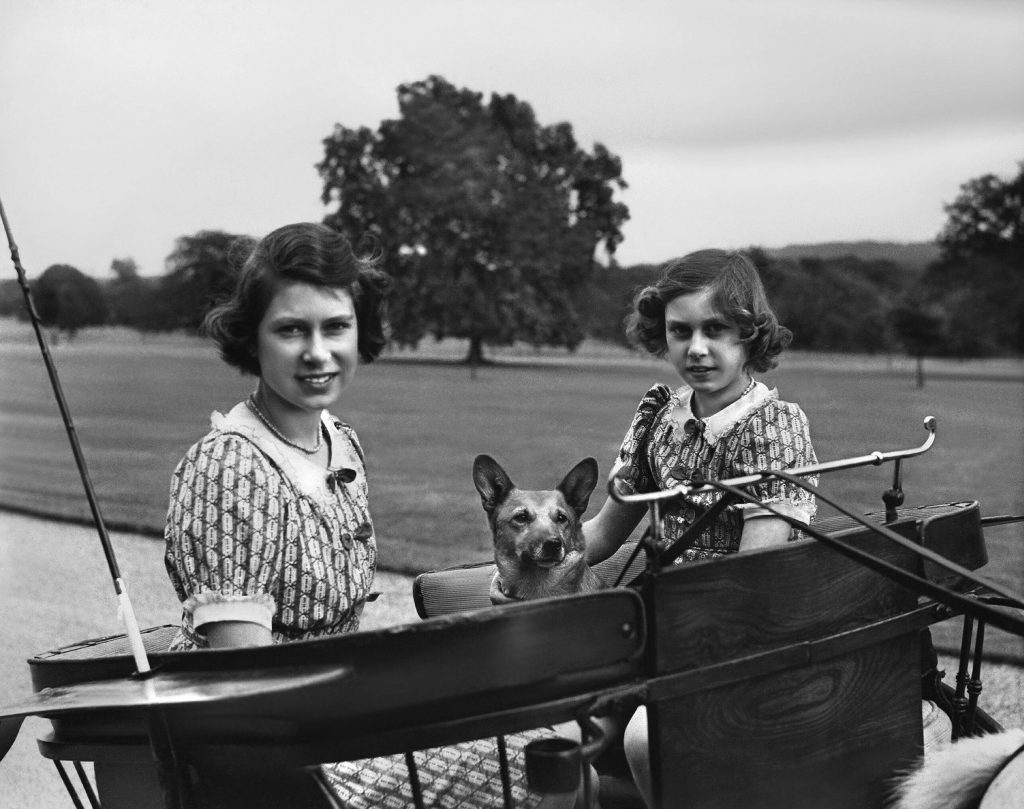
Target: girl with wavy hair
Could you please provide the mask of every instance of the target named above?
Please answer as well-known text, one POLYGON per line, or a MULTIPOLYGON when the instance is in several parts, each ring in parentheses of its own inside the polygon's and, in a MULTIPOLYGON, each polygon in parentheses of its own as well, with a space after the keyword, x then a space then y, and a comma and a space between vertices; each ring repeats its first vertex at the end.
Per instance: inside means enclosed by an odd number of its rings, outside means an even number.
MULTIPOLYGON (((741 253, 704 249, 665 263, 659 281, 639 292, 627 322, 627 334, 650 353, 665 358, 684 383, 674 390, 660 383, 644 394, 622 443, 616 463, 618 486, 626 494, 670 489, 682 481, 721 480, 744 476, 763 469, 783 469, 817 463, 805 414, 798 404, 780 400, 778 393, 753 377, 774 367, 792 334, 777 321, 754 264, 741 253)), ((704 531, 677 545, 692 524, 721 498, 720 492, 697 493, 663 506, 664 547, 677 546, 677 562, 699 561, 783 543, 801 536, 787 522, 759 505, 738 504, 726 508, 704 531)), ((647 512, 642 504, 623 504, 609 498, 595 517, 584 525, 590 564, 606 559, 623 543, 647 512)), ((815 500, 808 492, 783 480, 769 479, 748 487, 762 504, 807 523, 815 514, 815 500)), ((651 804, 646 711, 641 707, 629 722, 625 737, 626 754, 640 790, 651 804)))

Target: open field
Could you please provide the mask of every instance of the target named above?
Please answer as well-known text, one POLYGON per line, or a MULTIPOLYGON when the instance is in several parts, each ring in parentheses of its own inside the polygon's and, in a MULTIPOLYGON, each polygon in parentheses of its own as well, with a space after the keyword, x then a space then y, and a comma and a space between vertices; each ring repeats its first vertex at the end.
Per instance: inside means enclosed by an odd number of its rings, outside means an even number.
MULTIPOLYGON (((639 397, 655 381, 673 382, 666 366, 604 347, 586 347, 577 360, 555 352, 507 351, 502 366, 481 368, 473 381, 468 370, 449 361, 457 350, 443 345, 362 368, 337 412, 357 427, 369 454, 372 494, 383 568, 409 572, 488 557, 487 527, 469 474, 473 456, 481 451, 496 455, 525 485, 552 485, 580 456, 593 454, 606 472, 639 397)), ((985 514, 1024 513, 1024 366, 1018 362, 928 364, 934 373, 923 392, 914 387, 911 364, 902 359, 792 355, 767 380, 808 411, 819 457, 829 459, 919 444, 925 436, 920 419, 931 413, 939 419, 939 437, 934 450, 905 466, 907 504, 979 498, 985 514)), ((156 536, 162 523, 170 471, 188 445, 205 431, 210 410, 227 408, 248 392, 252 382, 227 371, 208 346, 189 338, 89 334, 53 350, 107 521, 156 536)), ((0 634, 6 652, 0 659, 0 699, 9 700, 29 687, 25 656, 84 638, 121 631, 95 532, 86 526, 61 525, 0 512, 0 607, 9 618, 0 634)), ((87 506, 40 358, 24 324, 0 324, 0 505, 86 519, 87 506)), ((143 626, 176 621, 179 615, 163 573, 161 542, 131 533, 114 532, 114 544, 143 626)), ((36 754, 35 740, 48 723, 31 719, 0 768, 0 806, 58 807, 68 804, 51 766, 36 754)), ((826 479, 825 489, 856 510, 876 510, 890 481, 889 467, 839 473, 826 479)), ((1024 529, 1018 526, 988 532, 991 561, 984 572, 1019 592, 1024 591, 1024 529)), ((1008 724, 1024 724, 1020 668, 989 667, 982 704, 998 699, 997 717, 1008 724)), ((413 619, 409 580, 385 573, 377 581, 385 596, 366 610, 365 629, 413 619)), ((991 630, 988 645, 1012 655, 1024 656, 1022 641, 991 630)), ((953 661, 943 658, 948 680, 953 676, 953 661)))
MULTIPOLYGON (((493 454, 525 485, 550 486, 579 458, 592 454, 606 473, 640 396, 654 381, 674 382, 667 365, 612 349, 575 358, 560 354, 526 355, 478 370, 474 380, 466 367, 443 361, 405 361, 405 354, 361 368, 336 413, 355 426, 366 449, 383 567, 409 573, 487 556, 486 524, 469 474, 473 457, 480 452, 493 454)), ((918 391, 907 368, 888 369, 884 358, 793 356, 765 379, 808 412, 819 458, 824 460, 919 444, 926 437, 920 421, 928 414, 938 417, 939 436, 934 450, 905 467, 907 504, 977 498, 987 514, 1024 511, 1024 366, 996 366, 1004 380, 980 372, 990 366, 964 363, 958 377, 953 363, 918 391)), ((163 525, 170 472, 187 447, 206 431, 211 410, 228 408, 250 391, 253 382, 226 368, 206 343, 181 337, 91 339, 86 335, 53 351, 105 517, 111 525, 158 533, 163 525)), ((69 518, 88 518, 88 508, 37 348, 27 340, 4 340, 0 350, 0 505, 69 518)), ((826 490, 857 510, 878 509, 890 479, 888 467, 841 472, 826 479, 826 490)))
MULTIPOLYGON (((472 458, 480 452, 492 453, 524 486, 551 486, 580 458, 592 454, 606 473, 641 395, 654 381, 674 382, 668 365, 607 346, 587 346, 575 358, 559 352, 506 351, 501 365, 481 367, 476 374, 450 361, 458 348, 425 346, 425 351, 399 353, 360 370, 336 413, 356 427, 368 454, 373 512, 379 538, 381 568, 408 573, 487 558, 490 552, 485 519, 471 480, 472 458)), ((929 363, 931 376, 924 390, 915 389, 911 365, 903 358, 792 355, 764 379, 807 410, 819 458, 825 460, 917 445, 925 438, 922 417, 935 414, 939 424, 938 442, 928 454, 905 465, 904 482, 908 505, 978 498, 985 514, 1024 513, 1024 364, 1018 361, 929 363)), ((53 351, 105 517, 111 526, 158 535, 163 522, 170 473, 188 445, 206 432, 210 411, 229 407, 249 392, 253 382, 224 367, 208 343, 179 336, 140 337, 131 333, 98 331, 55 347, 53 351)), ((88 508, 37 348, 25 324, 7 323, 0 346, 0 506, 75 519, 88 519, 88 508)), ((871 467, 829 475, 823 489, 857 511, 878 510, 892 469, 871 467)), ((1024 592, 1024 527, 1012 526, 988 532, 992 560, 986 573, 1024 592)))

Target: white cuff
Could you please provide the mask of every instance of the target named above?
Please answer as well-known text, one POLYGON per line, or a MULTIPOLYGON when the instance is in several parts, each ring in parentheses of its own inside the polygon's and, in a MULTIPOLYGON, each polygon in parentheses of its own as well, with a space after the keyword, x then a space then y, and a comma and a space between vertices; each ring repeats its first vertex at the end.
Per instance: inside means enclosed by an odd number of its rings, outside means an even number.
MULTIPOLYGON (((787 516, 794 518, 805 524, 810 524, 811 515, 809 511, 790 502, 774 502, 765 504, 787 516)), ((779 519, 778 515, 761 505, 749 504, 741 504, 736 507, 741 510, 745 522, 753 519, 766 518, 774 518, 779 519)))
POLYGON ((195 595, 185 602, 184 608, 192 613, 193 627, 197 629, 207 623, 234 621, 253 623, 271 630, 273 616, 276 610, 273 598, 269 594, 241 595, 229 595, 208 592, 195 595))

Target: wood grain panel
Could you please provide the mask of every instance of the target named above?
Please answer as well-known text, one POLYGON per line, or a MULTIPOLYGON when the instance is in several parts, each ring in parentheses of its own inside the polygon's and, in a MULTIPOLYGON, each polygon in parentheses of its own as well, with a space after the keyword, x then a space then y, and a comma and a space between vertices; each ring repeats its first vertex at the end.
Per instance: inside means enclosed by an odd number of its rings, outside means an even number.
MULTIPOLYGON (((917 602, 917 595, 814 541, 806 540, 776 548, 706 562, 679 566, 663 572, 648 589, 653 647, 651 660, 655 674, 695 668, 842 631, 913 609, 917 602)), ((866 550, 901 567, 915 569, 916 560, 909 552, 880 537, 864 532, 846 538, 866 550)), ((913 536, 917 530, 913 521, 905 521, 893 527, 904 536, 913 536)))
POLYGON ((801 809, 870 809, 883 806, 888 777, 899 767, 908 765, 921 751, 921 717, 917 633, 909 634, 826 661, 649 705, 653 763, 661 775, 662 807, 714 809, 801 809))

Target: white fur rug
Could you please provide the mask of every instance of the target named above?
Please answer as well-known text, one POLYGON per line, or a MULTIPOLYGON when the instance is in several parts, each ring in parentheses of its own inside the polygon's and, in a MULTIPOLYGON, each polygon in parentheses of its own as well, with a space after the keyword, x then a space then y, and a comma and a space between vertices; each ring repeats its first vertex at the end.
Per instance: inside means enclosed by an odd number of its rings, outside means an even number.
MULTIPOLYGON (((1024 745, 1024 730, 1012 729, 998 734, 962 739, 943 749, 928 755, 920 768, 911 773, 898 785, 892 809, 965 809, 979 800, 1006 759, 1024 745)), ((1024 795, 1021 799, 1024 806, 1024 795)))

